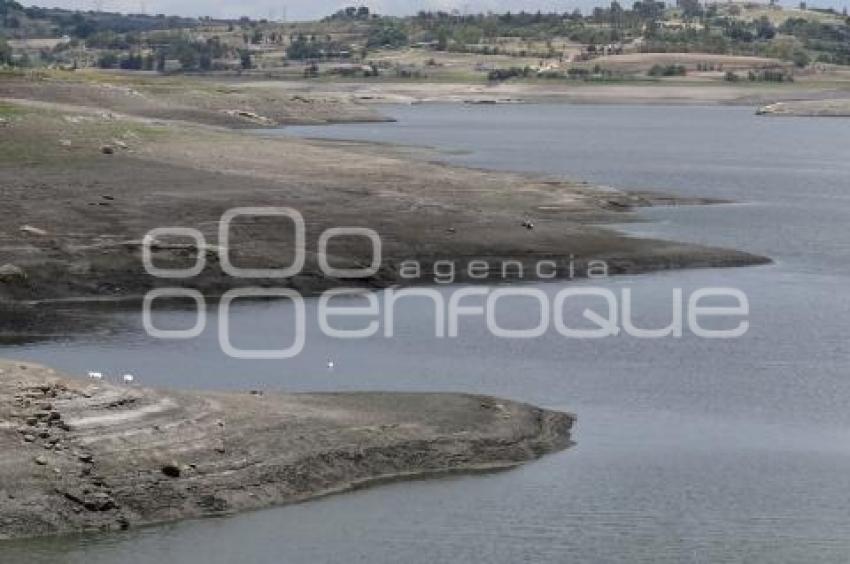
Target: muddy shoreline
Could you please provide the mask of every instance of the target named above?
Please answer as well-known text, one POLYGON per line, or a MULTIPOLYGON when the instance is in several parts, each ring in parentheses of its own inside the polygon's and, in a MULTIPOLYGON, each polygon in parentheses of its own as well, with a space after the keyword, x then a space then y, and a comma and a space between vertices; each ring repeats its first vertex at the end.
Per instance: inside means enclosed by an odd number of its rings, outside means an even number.
MULTIPOLYGON (((0 308, 0 334, 8 338, 68 331, 78 321, 31 305, 72 299, 130 301, 157 287, 174 286, 176 281, 151 277, 142 266, 142 239, 153 228, 180 226, 198 230, 206 240, 202 248, 186 237, 157 240, 153 255, 158 268, 187 268, 203 253, 207 265, 199 275, 176 283, 216 297, 235 287, 290 287, 309 297, 341 285, 370 288, 433 283, 435 263, 449 260, 459 264, 457 282, 535 281, 534 266, 541 261, 557 262, 556 280, 570 278, 570 262, 580 274, 590 261, 605 261, 610 275, 642 273, 668 269, 741 266, 767 263, 769 259, 733 250, 626 236, 603 225, 635 220, 634 210, 643 206, 711 203, 645 192, 626 192, 558 178, 470 169, 429 162, 382 147, 263 137, 215 122, 220 116, 233 117, 214 108, 233 103, 231 91, 205 83, 192 88, 229 92, 193 117, 205 123, 188 122, 172 85, 161 95, 153 86, 138 96, 130 86, 52 82, 42 83, 0 82, 0 92, 19 96, 0 100, 3 136, 0 140, 0 308), (373 275, 356 280, 327 277, 318 262, 318 238, 327 228, 364 226, 378 232, 382 242, 381 268, 373 275), (219 263, 224 252, 237 266, 271 268, 292 264, 294 235, 290 224, 266 218, 244 217, 233 226, 230 249, 219 246, 219 220, 228 209, 250 207, 292 207, 304 218, 306 234, 305 263, 299 274, 287 279, 238 279, 227 275, 219 263), (468 277, 464 266, 474 260, 488 261, 489 269, 483 280, 468 277), (402 265, 411 259, 422 265, 418 277, 401 276, 402 265), (95 99, 106 106, 80 105, 80 97, 93 87, 95 99), (507 277, 500 266, 511 260, 522 264, 522 276, 513 268, 507 277), (28 88, 38 93, 35 99, 20 100, 28 88), (58 101, 43 101, 56 94, 58 101)), ((337 268, 358 268, 371 262, 372 247, 365 238, 338 238, 327 250, 327 260, 337 268)), ((272 104, 283 117, 295 111, 287 108, 295 102, 303 119, 328 118, 325 105, 291 101, 291 94, 272 104)), ((336 118, 352 118, 347 110, 336 118)))
POLYGON ((305 394, 233 393, 160 391, 71 378, 37 365, 0 361, 0 446, 5 454, 0 461, 0 540, 91 531, 111 531, 181 519, 225 515, 240 511, 293 503, 386 481, 454 472, 508 468, 568 446, 574 417, 496 398, 456 394, 354 393, 305 394))

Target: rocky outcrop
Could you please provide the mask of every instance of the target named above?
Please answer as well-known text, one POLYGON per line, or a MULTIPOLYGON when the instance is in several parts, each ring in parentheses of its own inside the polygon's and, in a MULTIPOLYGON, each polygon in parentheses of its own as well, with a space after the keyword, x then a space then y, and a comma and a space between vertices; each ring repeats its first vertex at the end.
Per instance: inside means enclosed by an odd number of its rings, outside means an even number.
POLYGON ((24 270, 16 265, 12 264, 5 264, 0 267, 0 284, 9 284, 20 283, 26 281, 27 276, 24 270))
POLYGON ((303 500, 383 480, 436 473, 509 467, 568 446, 573 416, 482 396, 451 394, 350 393, 286 395, 254 392, 241 394, 169 392, 63 377, 44 367, 0 361, 0 505, 0 538, 39 536, 87 530, 112 530, 191 517, 220 514, 303 500))

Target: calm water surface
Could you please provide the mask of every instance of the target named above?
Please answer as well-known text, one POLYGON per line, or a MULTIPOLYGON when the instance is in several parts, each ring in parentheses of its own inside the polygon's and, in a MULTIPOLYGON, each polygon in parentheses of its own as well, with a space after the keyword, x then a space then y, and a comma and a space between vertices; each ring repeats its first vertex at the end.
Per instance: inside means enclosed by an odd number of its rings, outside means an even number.
MULTIPOLYGON (((278 563, 363 562, 850 562, 850 246, 850 120, 756 117, 746 108, 539 106, 441 106, 389 107, 399 123, 288 129, 285 133, 431 146, 445 151, 444 160, 479 167, 540 172, 610 185, 737 200, 737 205, 647 210, 642 216, 654 221, 626 227, 635 234, 725 245, 771 256, 777 264, 759 268, 679 272, 604 281, 614 291, 629 286, 637 297, 636 318, 641 326, 661 325, 669 315, 672 289, 727 285, 745 290, 751 302, 751 330, 736 341, 706 341, 686 333, 682 338, 651 341, 623 337, 594 341, 570 341, 556 334, 525 342, 491 338, 475 319, 464 323, 458 340, 435 340, 429 304, 411 301, 397 318, 398 338, 350 342, 325 339, 311 322, 305 352, 295 360, 276 362, 230 360, 218 351, 214 323, 202 337, 187 343, 153 342, 137 329, 94 342, 76 340, 6 348, 0 355, 49 363, 68 371, 135 372, 144 384, 189 388, 304 390, 451 390, 492 393, 578 413, 577 447, 508 473, 396 484, 301 505, 213 520, 195 521, 102 537, 79 537, 2 545, 0 562, 278 563)), ((290 308, 284 303, 241 307, 234 323, 241 345, 263 347, 286 326, 290 308)), ((535 316, 523 301, 499 309, 506 326, 533 325, 535 316)), ((160 322, 185 323, 185 313, 168 313, 160 322)), ((559 285, 541 287, 553 294, 559 285)))

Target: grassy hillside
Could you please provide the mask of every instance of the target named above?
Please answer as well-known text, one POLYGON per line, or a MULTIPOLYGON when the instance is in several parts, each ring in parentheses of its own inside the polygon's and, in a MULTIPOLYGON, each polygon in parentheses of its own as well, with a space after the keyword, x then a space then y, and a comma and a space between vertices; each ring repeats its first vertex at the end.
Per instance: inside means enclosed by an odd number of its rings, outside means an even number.
POLYGON ((127 33, 163 29, 189 28, 198 25, 198 20, 169 16, 131 15, 100 12, 82 12, 51 8, 25 7, 14 0, 0 0, 0 31, 8 38, 16 39, 33 38, 47 38, 67 36, 74 38, 84 39, 94 34, 102 32, 127 33))
MULTIPOLYGON (((461 15, 428 11, 406 18, 381 17, 363 8, 349 8, 318 22, 286 23, 248 20, 230 21, 199 20, 159 16, 110 14, 24 7, 12 0, 0 0, 0 34, 9 40, 7 45, 0 43, 0 64, 73 66, 168 71, 246 71, 254 69, 311 77, 330 72, 342 76, 380 76, 389 72, 399 78, 417 79, 442 75, 452 63, 446 55, 478 57, 477 70, 496 78, 526 78, 533 74, 556 78, 622 78, 614 68, 600 68, 607 56, 662 53, 700 53, 717 56, 743 56, 784 61, 802 69, 814 64, 850 65, 850 19, 836 11, 736 3, 701 4, 698 0, 678 0, 676 7, 649 0, 635 2, 629 9, 616 2, 588 13, 520 13, 461 15)), ((638 69, 649 76, 674 76, 682 73, 682 68, 650 68, 638 69)), ((723 70, 708 58, 693 71, 723 70)))

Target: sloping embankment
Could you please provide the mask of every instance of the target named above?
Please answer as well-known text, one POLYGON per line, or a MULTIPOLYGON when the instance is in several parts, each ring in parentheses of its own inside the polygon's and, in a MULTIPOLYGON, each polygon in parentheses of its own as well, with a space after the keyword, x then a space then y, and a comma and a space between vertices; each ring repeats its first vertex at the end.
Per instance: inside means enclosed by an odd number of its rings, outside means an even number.
POLYGON ((86 530, 110 530, 187 518, 221 514, 295 502, 383 480, 437 473, 509 467, 568 446, 573 416, 488 397, 453 394, 354 393, 286 395, 166 392, 66 378, 45 367, 0 361, 0 539, 57 534, 86 530))
MULTIPOLYGON (((73 300, 137 301, 151 289, 174 282, 145 272, 141 242, 150 229, 175 226, 198 229, 204 237, 203 245, 186 238, 165 237, 151 245, 160 269, 186 269, 203 252, 207 267, 186 283, 211 298, 244 284, 279 287, 281 279, 244 280, 227 275, 220 262, 225 251, 236 265, 276 268, 292 264, 291 249, 297 248, 294 230, 266 218, 244 216, 233 227, 230 248, 220 247, 219 230, 222 215, 238 206, 295 208, 306 220, 305 262, 301 272, 284 283, 307 296, 341 284, 341 280, 325 275, 319 262, 321 233, 342 226, 369 227, 381 236, 381 267, 372 277, 345 282, 368 288, 433 283, 438 263, 456 263, 457 282, 488 283, 541 280, 533 274, 542 260, 555 262, 555 277, 571 278, 592 261, 605 261, 610 275, 639 273, 665 269, 764 264, 768 259, 739 251, 627 236, 599 225, 634 220, 629 211, 644 205, 690 203, 694 201, 641 193, 630 193, 560 179, 457 167, 406 158, 377 146, 351 148, 284 137, 271 138, 180 122, 156 123, 136 117, 115 115, 88 107, 53 106, 19 101, 0 105, 0 184, 3 188, 0 225, 0 336, 37 336, 66 332, 80 323, 29 304, 73 300), (412 259, 423 267, 414 279, 401 276, 400 268, 412 259), (469 265, 478 259, 488 262, 485 279, 469 275, 469 265), (503 268, 506 261, 521 261, 521 272, 503 268)), ((364 237, 337 237, 326 256, 336 268, 360 268, 373 262, 373 247, 364 237)))

